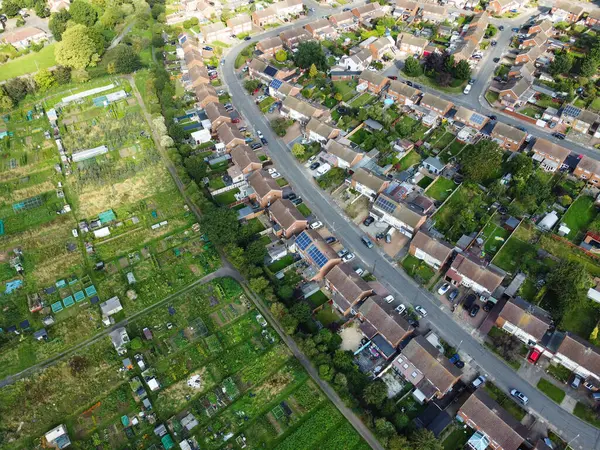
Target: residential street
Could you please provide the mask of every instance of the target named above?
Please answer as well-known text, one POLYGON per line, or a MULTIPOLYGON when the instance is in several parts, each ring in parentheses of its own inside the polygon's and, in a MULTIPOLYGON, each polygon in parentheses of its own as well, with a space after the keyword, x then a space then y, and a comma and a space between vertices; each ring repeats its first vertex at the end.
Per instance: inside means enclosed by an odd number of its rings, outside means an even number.
MULTIPOLYGON (((319 189, 312 179, 308 179, 306 174, 289 151, 271 130, 268 122, 255 105, 253 99, 245 91, 234 69, 235 58, 249 42, 244 42, 231 49, 222 67, 222 77, 229 89, 235 105, 248 122, 263 133, 269 142, 268 151, 278 170, 291 184, 298 195, 302 196, 319 219, 326 224, 344 245, 352 250, 386 287, 390 288, 398 302, 420 305, 427 309, 430 326, 452 345, 460 347, 461 352, 467 353, 482 370, 501 388, 505 391, 515 388, 525 393, 530 399, 528 410, 559 432, 566 441, 572 441, 571 447, 581 449, 600 449, 600 431, 566 412, 551 400, 516 374, 513 370, 491 353, 450 317, 448 310, 441 307, 438 301, 428 292, 422 289, 376 249, 368 249, 361 243, 359 231, 325 193, 319 189)), ((491 110, 478 105, 479 94, 468 96, 453 96, 436 93, 441 97, 447 98, 457 103, 491 115, 491 110)), ((285 29, 300 26, 311 20, 310 18, 252 37, 254 41, 279 34, 285 29)), ((561 145, 579 152, 597 155, 593 152, 562 140, 561 145)), ((546 133, 531 128, 530 133, 536 136, 548 137, 546 133)), ((518 121, 506 119, 507 123, 519 125, 518 121)), ((323 13, 318 10, 315 15, 323 13)))

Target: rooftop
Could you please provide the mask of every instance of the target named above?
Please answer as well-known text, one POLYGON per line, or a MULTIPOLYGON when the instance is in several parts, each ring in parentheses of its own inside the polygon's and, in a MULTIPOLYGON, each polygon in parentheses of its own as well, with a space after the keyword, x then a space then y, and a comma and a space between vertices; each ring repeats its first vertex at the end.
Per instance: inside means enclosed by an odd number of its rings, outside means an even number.
POLYGON ((397 314, 389 304, 379 296, 373 296, 366 299, 359 310, 365 321, 367 323, 375 329, 392 345, 397 345, 407 333, 411 332, 412 328, 401 315, 397 314))
POLYGON ((344 298, 351 304, 359 300, 360 297, 366 292, 371 292, 372 290, 367 282, 360 277, 348 263, 343 263, 334 267, 325 277, 344 298))
POLYGON ((501 311, 499 316, 540 341, 546 332, 551 327, 552 321, 548 312, 536 306, 529 303, 520 297, 508 300, 501 311))
POLYGON ((488 292, 494 292, 496 288, 500 285, 504 277, 501 275, 473 261, 462 254, 458 254, 454 260, 449 271, 452 270, 462 276, 471 280, 481 286, 487 289, 488 292))
POLYGON ((453 249, 449 245, 437 240, 426 234, 420 231, 418 231, 411 242, 412 245, 439 261, 445 261, 450 255, 453 249))
POLYGON ((306 219, 292 202, 286 199, 279 199, 272 204, 269 208, 269 211, 279 225, 284 229, 286 229, 298 221, 306 221, 306 219))
POLYGON ((282 191, 282 188, 278 185, 276 180, 272 178, 270 174, 263 170, 259 170, 254 172, 248 179, 250 185, 261 198, 267 195, 272 191, 282 191))

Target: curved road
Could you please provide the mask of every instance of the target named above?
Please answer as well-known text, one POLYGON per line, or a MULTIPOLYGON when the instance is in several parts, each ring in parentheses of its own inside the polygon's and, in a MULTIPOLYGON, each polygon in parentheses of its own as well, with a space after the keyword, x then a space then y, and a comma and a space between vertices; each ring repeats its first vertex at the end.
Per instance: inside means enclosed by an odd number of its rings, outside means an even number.
MULTIPOLYGON (((459 346, 462 352, 467 353, 497 385, 505 392, 515 388, 525 393, 530 399, 528 410, 540 420, 546 422, 567 441, 571 441, 572 448, 583 449, 600 449, 600 431, 567 412, 523 379, 502 361, 485 348, 464 329, 453 320, 448 309, 441 306, 438 300, 419 286, 403 272, 398 270, 391 260, 376 248, 368 249, 362 244, 360 231, 335 203, 319 188, 291 154, 289 150, 273 133, 266 119, 243 88, 242 83, 234 67, 235 58, 249 42, 242 42, 229 51, 222 67, 222 76, 239 111, 256 130, 261 130, 269 142, 268 151, 278 170, 294 187, 295 191, 309 202, 312 210, 336 235, 343 244, 357 254, 364 263, 395 296, 398 303, 402 302, 425 307, 432 327, 451 345, 459 346)), ((290 25, 268 31, 252 38, 252 42, 279 34, 283 30, 303 25, 324 12, 321 7, 313 16, 290 25)), ((460 104, 456 97, 450 97, 455 103, 460 104)))

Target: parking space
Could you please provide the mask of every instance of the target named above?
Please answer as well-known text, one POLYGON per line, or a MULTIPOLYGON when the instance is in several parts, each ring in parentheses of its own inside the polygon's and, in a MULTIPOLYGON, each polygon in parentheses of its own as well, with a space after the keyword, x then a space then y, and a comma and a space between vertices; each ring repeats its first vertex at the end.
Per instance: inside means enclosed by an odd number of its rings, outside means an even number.
POLYGON ((445 294, 441 295, 439 290, 441 286, 447 283, 445 280, 441 280, 434 288, 435 294, 441 303, 452 311, 455 319, 460 323, 472 329, 478 329, 490 313, 484 310, 486 302, 481 300, 480 295, 475 293, 470 289, 463 286, 457 286, 451 285, 445 294), (475 307, 477 311, 473 318, 471 313, 475 307), (454 301, 451 300, 450 296, 454 296, 454 301))

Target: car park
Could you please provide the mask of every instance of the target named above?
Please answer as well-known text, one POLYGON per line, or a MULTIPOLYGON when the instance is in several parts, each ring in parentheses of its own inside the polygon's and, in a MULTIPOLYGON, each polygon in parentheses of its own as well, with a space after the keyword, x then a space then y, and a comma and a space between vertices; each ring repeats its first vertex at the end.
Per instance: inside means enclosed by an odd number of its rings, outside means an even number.
POLYGON ((428 313, 427 312, 422 306, 418 305, 415 306, 415 310, 419 315, 420 313, 421 317, 426 317, 428 313))
POLYGON ((445 295, 448 291, 450 288, 450 283, 444 283, 437 291, 439 295, 445 295))
POLYGON ((355 257, 356 256, 352 253, 350 252, 348 253, 342 257, 342 259, 344 262, 348 262, 354 259, 355 257))
POLYGON ((368 226, 369 226, 376 220, 373 217, 369 215, 363 221, 363 225, 368 226))
POLYGON ((320 221, 316 221, 312 223, 311 222, 310 227, 312 229, 318 229, 323 227, 323 223, 320 221))
POLYGON ((521 403, 525 406, 528 402, 528 397, 526 396, 521 392, 516 389, 512 389, 510 392, 511 395, 521 403))

